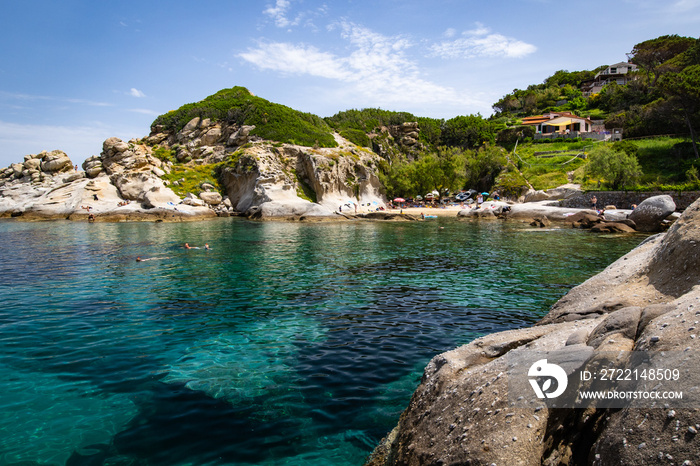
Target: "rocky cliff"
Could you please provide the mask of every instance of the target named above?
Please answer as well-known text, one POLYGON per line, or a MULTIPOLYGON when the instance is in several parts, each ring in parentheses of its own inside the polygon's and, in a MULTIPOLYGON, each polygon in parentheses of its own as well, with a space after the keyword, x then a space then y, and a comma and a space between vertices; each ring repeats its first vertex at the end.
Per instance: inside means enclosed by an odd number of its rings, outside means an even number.
MULTIPOLYGON (((700 429, 700 405, 689 400, 679 408, 672 400, 618 407, 592 407, 580 404, 573 408, 523 403, 513 387, 517 358, 533 353, 565 355, 574 368, 613 355, 616 367, 629 367, 632 355, 665 357, 669 368, 678 369, 683 377, 693 377, 697 372, 700 343, 697 338, 700 318, 700 203, 699 199, 690 206, 668 232, 650 238, 602 272, 572 290, 554 305, 549 314, 534 327, 493 334, 433 358, 426 368, 422 380, 397 426, 374 452, 367 464, 375 465, 482 464, 540 465, 571 464, 699 464, 700 446, 697 434, 700 429)), ((698 383, 686 387, 685 397, 696 396, 698 383)), ((660 382, 650 381, 652 389, 660 382)))
POLYGON ((345 218, 334 213, 339 210, 349 213, 373 212, 385 206, 375 168, 379 156, 336 135, 338 148, 319 148, 277 143, 249 136, 253 127, 215 122, 196 117, 178 132, 169 132, 156 125, 147 138, 126 142, 114 137, 107 139, 100 155, 87 158, 80 171, 65 153, 59 150, 26 156, 24 162, 14 164, 0 172, 0 216, 33 219, 63 218, 76 219, 92 218, 111 221, 148 219, 177 220, 198 219, 223 215, 241 214, 256 218, 345 218), (201 182, 190 192, 176 194, 171 188, 180 187, 180 180, 169 180, 168 174, 174 169, 186 173, 206 166, 218 175, 213 183, 201 182))
POLYGON ((210 208, 180 205, 181 199, 159 178, 169 168, 152 155, 152 148, 135 140, 125 142, 117 138, 109 138, 104 143, 101 155, 91 157, 83 163, 83 170, 79 170, 65 153, 58 150, 25 156, 25 162, 13 164, 0 173, 0 217, 21 217, 27 219, 93 219, 99 221, 141 220, 158 219, 171 221, 200 219, 216 216, 210 208))
POLYGON ((369 150, 355 145, 335 134, 338 147, 321 148, 271 142, 250 135, 254 127, 194 117, 178 132, 168 131, 162 126, 155 125, 145 142, 172 153, 179 163, 216 166, 221 187, 234 211, 256 218, 307 217, 337 217, 335 212, 344 208, 347 212, 374 211, 386 205, 375 168, 380 156, 369 150))

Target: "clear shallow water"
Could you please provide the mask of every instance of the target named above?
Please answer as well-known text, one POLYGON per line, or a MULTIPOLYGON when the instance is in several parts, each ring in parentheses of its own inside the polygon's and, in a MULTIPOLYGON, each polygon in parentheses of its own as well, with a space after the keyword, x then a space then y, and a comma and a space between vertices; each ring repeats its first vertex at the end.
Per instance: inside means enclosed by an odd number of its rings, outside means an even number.
POLYGON ((431 357, 485 334, 532 324, 564 293, 640 243, 641 237, 598 236, 572 229, 541 231, 520 224, 498 222, 474 223, 445 219, 416 223, 299 224, 291 223, 252 223, 237 218, 187 224, 112 224, 0 222, 0 448, 0 463, 94 465, 284 464, 359 465, 398 420, 431 357), (214 250, 183 250, 183 243, 202 246, 207 241, 214 250), (136 256, 156 259, 138 263, 136 256))

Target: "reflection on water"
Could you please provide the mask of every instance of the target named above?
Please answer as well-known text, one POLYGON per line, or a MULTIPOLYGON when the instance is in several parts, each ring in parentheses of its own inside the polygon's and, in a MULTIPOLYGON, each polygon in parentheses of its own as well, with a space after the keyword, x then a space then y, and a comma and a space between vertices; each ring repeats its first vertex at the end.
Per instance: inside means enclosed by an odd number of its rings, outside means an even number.
POLYGON ((641 237, 601 237, 577 230, 534 231, 524 225, 498 222, 472 223, 450 219, 406 224, 356 223, 320 224, 248 222, 238 218, 187 224, 0 223, 0 261, 0 356, 0 433, 0 465, 24 462, 47 464, 291 464, 360 465, 377 441, 396 424, 430 357, 487 333, 529 325, 538 320, 561 295, 639 243, 641 237), (185 242, 200 246, 208 242, 213 250, 181 248, 185 242), (137 256, 159 260, 135 262, 137 256))

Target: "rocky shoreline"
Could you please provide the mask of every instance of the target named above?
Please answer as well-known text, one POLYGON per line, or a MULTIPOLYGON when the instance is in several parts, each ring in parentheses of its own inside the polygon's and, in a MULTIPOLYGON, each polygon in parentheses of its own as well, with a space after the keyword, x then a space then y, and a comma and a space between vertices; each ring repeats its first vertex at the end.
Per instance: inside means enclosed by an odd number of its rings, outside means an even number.
MULTIPOLYGON (((673 366, 686 373, 697 372, 698 331, 700 318, 700 199, 689 207, 668 231, 651 237, 600 273, 573 289, 556 303, 545 317, 533 327, 487 335, 457 349, 436 356, 427 366, 420 384, 394 430, 384 439, 367 461, 368 465, 486 464, 548 465, 565 464, 667 464, 690 465, 700 463, 700 406, 676 408, 660 402, 652 407, 592 408, 521 407, 509 397, 509 358, 530 352, 567 353, 582 364, 604 354, 615 354, 623 368, 633 351, 648 354, 668 354, 673 366)), ((689 395, 698 389, 690 386, 689 395)))
MULTIPOLYGON (((608 210, 600 221, 595 220, 596 212, 579 208, 561 207, 566 201, 583 195, 579 186, 567 185, 544 192, 531 190, 515 202, 485 202, 481 209, 463 208, 392 211, 383 194, 377 171, 382 159, 376 152, 357 146, 335 133, 336 148, 320 148, 276 143, 251 136, 252 126, 242 126, 195 117, 177 132, 154 124, 148 137, 127 142, 115 137, 105 139, 100 155, 87 158, 80 169, 60 150, 27 155, 22 163, 15 163, 0 172, 0 218, 17 218, 23 220, 64 219, 82 221, 191 221, 238 215, 257 220, 312 221, 347 221, 370 220, 412 221, 422 219, 421 214, 432 216, 452 215, 461 219, 509 218, 534 222, 534 226, 545 226, 552 222, 573 223, 569 217, 582 212, 591 216, 578 225, 598 231, 629 232, 659 230, 676 207, 671 196, 656 196, 643 202, 634 210, 608 210), (168 175, 187 169, 196 172, 199 167, 216 168, 219 187, 202 181, 182 198, 172 190, 186 179, 168 175)), ((409 131, 416 129, 409 125, 404 128, 409 131)))

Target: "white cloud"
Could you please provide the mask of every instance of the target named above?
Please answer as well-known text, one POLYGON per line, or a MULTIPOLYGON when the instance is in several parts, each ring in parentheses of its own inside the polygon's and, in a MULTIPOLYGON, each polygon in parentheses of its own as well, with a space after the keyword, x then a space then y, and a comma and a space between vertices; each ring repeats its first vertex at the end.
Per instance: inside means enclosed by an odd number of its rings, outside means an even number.
POLYGON ((141 91, 135 88, 131 88, 129 92, 129 95, 137 98, 143 98, 147 96, 141 91))
POLYGON ((324 78, 345 80, 349 78, 349 72, 343 69, 343 61, 329 53, 322 52, 315 47, 306 45, 297 45, 286 43, 261 43, 257 47, 239 55, 240 57, 262 69, 278 71, 293 74, 307 74, 324 78))
POLYGON ((533 45, 516 39, 493 33, 487 28, 481 24, 477 23, 475 29, 463 33, 462 37, 449 41, 444 41, 431 47, 433 54, 442 58, 449 59, 485 57, 495 57, 520 58, 535 52, 538 49, 533 45))
POLYGON ((481 35, 485 35, 490 34, 491 30, 478 21, 476 24, 475 22, 475 29, 469 30, 464 33, 466 35, 473 35, 477 36, 481 35))
POLYGON ((336 92, 355 96, 355 100, 371 102, 371 106, 420 104, 437 105, 444 103, 451 105, 467 105, 475 102, 474 98, 469 98, 451 88, 429 81, 422 76, 417 63, 406 54, 413 44, 403 36, 388 37, 350 22, 334 24, 329 30, 339 28, 341 36, 350 44, 350 53, 344 56, 322 51, 314 46, 275 42, 261 43, 238 56, 261 69, 293 74, 314 76, 338 81, 343 86, 336 92))
POLYGON ((287 18, 287 14, 290 6, 290 0, 276 0, 275 6, 269 6, 262 12, 266 15, 273 19, 274 22, 277 27, 284 28, 298 25, 301 17, 297 17, 294 21, 287 18))
POLYGON ((132 108, 134 109, 128 109, 129 112, 137 113, 147 115, 155 116, 159 116, 162 114, 161 113, 148 109, 132 108))
POLYGON ((113 105, 105 102, 93 101, 84 99, 68 98, 47 96, 27 94, 17 93, 12 93, 0 91, 0 99, 16 100, 23 101, 48 101, 64 103, 78 104, 99 107, 110 107, 113 105))

